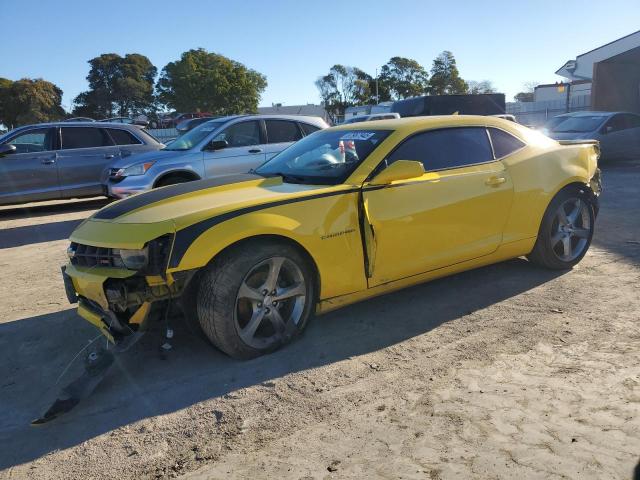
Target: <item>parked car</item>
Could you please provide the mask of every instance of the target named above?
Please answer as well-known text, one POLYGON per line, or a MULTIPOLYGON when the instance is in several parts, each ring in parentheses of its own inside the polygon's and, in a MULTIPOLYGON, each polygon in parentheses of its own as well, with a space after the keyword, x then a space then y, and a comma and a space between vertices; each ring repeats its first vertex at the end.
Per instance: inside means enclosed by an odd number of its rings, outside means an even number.
POLYGON ((277 115, 239 115, 214 119, 195 128, 174 140, 162 150, 144 153, 133 157, 120 159, 112 164, 105 186, 109 196, 121 198, 157 187, 196 180, 224 174, 245 173, 268 160, 294 142, 313 132, 328 127, 327 123, 318 117, 277 115))
POLYGON ((91 118, 87 117, 72 117, 74 118, 69 118, 62 121, 64 122, 95 122, 95 120, 91 118))
POLYGON ((127 344, 134 333, 144 331, 151 319, 152 302, 180 302, 215 346, 234 358, 249 358, 271 352, 301 333, 315 312, 320 313, 429 280, 525 255, 536 265, 555 270, 570 269, 582 259, 591 244, 600 190, 597 146, 592 141, 563 145, 511 121, 482 116, 448 116, 416 118, 337 126, 307 136, 250 174, 222 176, 149 192, 104 207, 77 228, 70 237, 69 258, 63 276, 70 303, 78 303, 78 313, 98 328, 111 342, 127 344))
POLYGON ((386 113, 378 113, 362 115, 352 117, 344 121, 343 124, 359 123, 360 122, 380 120, 397 119, 401 116, 397 113, 388 112, 386 113))
POLYGON ((9 204, 90 196, 104 195, 103 176, 108 165, 115 159, 150 150, 158 150, 164 146, 139 127, 131 125, 94 122, 57 122, 20 127, 0 137, 0 204, 9 204))
POLYGON ((172 116, 168 116, 160 119, 160 128, 174 128, 180 123, 186 120, 198 118, 211 118, 214 116, 210 113, 206 112, 195 112, 193 113, 186 113, 176 114, 172 116))
POLYGON ((211 117, 207 117, 197 118, 185 120, 181 122, 176 126, 176 130, 178 131, 178 135, 181 135, 191 130, 197 126, 217 118, 221 118, 218 116, 213 116, 211 117))
POLYGON ((545 134, 557 140, 591 139, 599 141, 602 160, 619 160, 640 159, 640 115, 627 112, 611 112, 583 111, 565 114, 552 118, 545 126, 545 134))
POLYGON ((110 123, 119 123, 132 125, 136 125, 146 127, 149 125, 149 121, 139 117, 138 118, 120 117, 113 117, 107 119, 99 120, 99 122, 110 123))

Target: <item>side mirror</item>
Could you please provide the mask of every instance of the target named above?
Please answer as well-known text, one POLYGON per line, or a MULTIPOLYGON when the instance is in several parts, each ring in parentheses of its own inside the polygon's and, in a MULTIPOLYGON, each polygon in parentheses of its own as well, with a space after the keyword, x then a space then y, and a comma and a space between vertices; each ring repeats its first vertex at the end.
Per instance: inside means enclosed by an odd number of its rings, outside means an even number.
POLYGON ((224 149, 228 147, 229 145, 227 141, 225 140, 219 140, 215 141, 216 140, 212 141, 207 145, 206 150, 210 151, 214 151, 224 149))
POLYGON ((425 171, 422 162, 405 160, 398 160, 385 169, 373 178, 370 184, 379 185, 385 185, 398 180, 402 180, 420 177, 425 174, 425 171))
POLYGON ((0 145, 0 156, 2 156, 15 153, 17 149, 15 145, 9 144, 2 144, 4 145, 0 145))
POLYGON ((614 127, 609 125, 604 127, 603 133, 606 134, 611 133, 614 129, 614 127))

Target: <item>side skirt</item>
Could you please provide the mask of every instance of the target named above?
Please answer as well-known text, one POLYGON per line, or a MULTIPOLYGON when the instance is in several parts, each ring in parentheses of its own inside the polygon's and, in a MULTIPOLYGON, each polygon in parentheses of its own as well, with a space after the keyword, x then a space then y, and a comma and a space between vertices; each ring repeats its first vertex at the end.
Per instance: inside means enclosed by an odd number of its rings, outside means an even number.
POLYGON ((412 276, 346 295, 321 300, 317 305, 316 314, 320 315, 348 305, 381 295, 393 292, 404 288, 440 278, 465 271, 489 265, 521 256, 530 253, 533 248, 536 239, 533 237, 502 245, 496 251, 489 255, 460 263, 412 276))

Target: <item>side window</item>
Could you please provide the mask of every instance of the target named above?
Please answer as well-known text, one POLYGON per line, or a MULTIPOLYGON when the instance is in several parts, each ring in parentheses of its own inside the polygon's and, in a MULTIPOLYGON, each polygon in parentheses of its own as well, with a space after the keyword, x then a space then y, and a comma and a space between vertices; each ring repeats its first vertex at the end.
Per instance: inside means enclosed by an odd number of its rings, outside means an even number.
POLYGON ((91 148, 108 146, 112 146, 113 144, 111 140, 103 129, 99 128, 85 127, 62 127, 62 149, 91 148))
POLYGON ((258 123, 257 121, 250 121, 246 122, 243 122, 232 125, 216 136, 213 140, 226 140, 230 147, 245 147, 260 144, 260 135, 258 123))
POLYGON ((301 134, 295 122, 282 120, 265 120, 268 140, 268 143, 276 143, 293 142, 298 140, 301 138, 301 134))
POLYGON ((107 129, 108 132, 112 139, 115 141, 116 145, 137 145, 143 143, 139 140, 129 132, 125 130, 117 129, 107 129))
POLYGON ((625 128, 639 128, 640 126, 640 116, 631 114, 624 114, 622 115, 625 119, 625 128))
POLYGON ((617 114, 610 118, 605 125, 606 131, 610 132, 614 132, 624 130, 628 128, 626 116, 621 114, 617 114))
POLYGON ((5 143, 13 145, 16 147, 16 153, 28 153, 52 150, 52 129, 48 128, 44 128, 40 129, 32 129, 22 133, 5 143))
POLYGON ((309 135, 314 132, 315 132, 321 129, 320 128, 316 126, 304 123, 299 123, 299 125, 304 133, 305 136, 309 135))
POLYGON ((422 162, 426 171, 449 169, 493 161, 493 156, 485 127, 461 127, 429 131, 417 134, 404 141, 387 159, 387 165, 399 160, 414 160, 422 162))
POLYGON ((496 159, 505 157, 518 150, 524 147, 525 143, 516 138, 510 134, 501 130, 494 128, 488 128, 496 159))

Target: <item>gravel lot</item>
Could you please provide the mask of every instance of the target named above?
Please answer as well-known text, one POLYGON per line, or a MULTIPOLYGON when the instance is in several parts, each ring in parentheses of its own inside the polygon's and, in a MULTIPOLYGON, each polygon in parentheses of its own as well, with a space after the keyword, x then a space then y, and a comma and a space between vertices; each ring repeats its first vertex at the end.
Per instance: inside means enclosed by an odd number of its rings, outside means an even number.
POLYGON ((159 333, 152 332, 122 358, 93 396, 66 416, 38 429, 28 425, 52 399, 56 379, 73 357, 96 334, 66 302, 58 267, 65 262, 66 237, 80 221, 104 203, 99 200, 0 209, 0 265, 3 275, 0 299, 0 478, 95 479, 167 478, 185 475, 192 479, 263 478, 319 479, 324 478, 512 479, 523 478, 630 479, 640 453, 640 166, 612 167, 604 171, 605 191, 593 246, 581 264, 568 273, 546 272, 518 259, 404 290, 316 318, 302 338, 280 352, 248 362, 232 361, 177 324, 175 351, 165 360, 159 359, 159 333))

